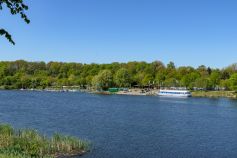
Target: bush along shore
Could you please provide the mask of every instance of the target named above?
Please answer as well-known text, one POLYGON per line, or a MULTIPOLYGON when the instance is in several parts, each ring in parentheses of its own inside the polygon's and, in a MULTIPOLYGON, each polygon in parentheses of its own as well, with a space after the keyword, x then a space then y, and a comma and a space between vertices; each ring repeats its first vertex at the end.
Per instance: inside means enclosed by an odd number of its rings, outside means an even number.
POLYGON ((192 96, 195 97, 221 97, 230 98, 237 99, 237 92, 233 91, 192 91, 192 96))
POLYGON ((53 158, 68 157, 79 156, 84 154, 89 151, 89 143, 81 140, 75 137, 66 136, 58 134, 54 134, 50 139, 40 134, 36 130, 24 129, 13 129, 10 125, 0 124, 0 158, 32 158, 30 157, 39 158, 53 158))

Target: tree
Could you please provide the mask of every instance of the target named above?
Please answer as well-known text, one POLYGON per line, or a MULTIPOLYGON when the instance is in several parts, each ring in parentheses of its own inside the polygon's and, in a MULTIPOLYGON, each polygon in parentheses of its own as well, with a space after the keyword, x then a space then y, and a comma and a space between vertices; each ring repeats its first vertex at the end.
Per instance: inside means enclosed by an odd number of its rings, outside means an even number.
POLYGON ((232 66, 232 71, 229 71, 229 68, 221 70, 217 69, 212 69, 210 76, 205 66, 201 66, 197 69, 190 67, 180 67, 174 68, 173 66, 169 66, 169 68, 164 67, 161 62, 154 62, 150 63, 142 62, 117 63, 107 64, 92 64, 70 63, 51 62, 47 63, 41 62, 29 62, 22 60, 10 62, 0 62, 0 88, 6 88, 10 89, 17 88, 43 88, 51 86, 56 87, 66 85, 79 85, 84 88, 93 86, 98 89, 103 89, 105 90, 115 85, 121 87, 134 87, 141 86, 139 87, 150 86, 154 83, 157 87, 161 87, 165 86, 170 87, 175 87, 184 86, 191 89, 195 87, 198 89, 205 89, 210 90, 217 87, 234 90, 237 85, 235 78, 234 66, 232 66))
POLYGON ((207 82, 209 82, 207 78, 202 77, 197 79, 196 80, 194 83, 194 85, 196 88, 206 90, 208 87, 209 83, 207 82))
POLYGON ((150 74, 146 74, 144 78, 142 80, 142 85, 145 86, 151 86, 149 85, 153 84, 154 79, 152 75, 150 74))
POLYGON ((232 75, 231 76, 229 80, 230 89, 233 90, 237 91, 237 73, 235 73, 232 75))
POLYGON ((230 81, 228 80, 221 80, 220 82, 220 86, 222 90, 230 90, 230 81))
POLYGON ((174 61, 173 63, 172 61, 167 64, 167 69, 175 69, 175 66, 174 61))
POLYGON ((237 63, 235 63, 229 66, 225 69, 229 74, 233 74, 233 73, 237 72, 237 63))
POLYGON ((207 77, 209 74, 207 70, 206 66, 202 65, 198 67, 197 70, 200 74, 201 76, 202 77, 207 77))
POLYGON ((131 82, 131 78, 129 73, 127 69, 123 68, 120 69, 116 72, 114 80, 117 86, 122 87, 129 87, 131 82))
POLYGON ((215 89, 218 84, 219 86, 220 80, 220 76, 221 78, 220 72, 215 70, 216 71, 212 71, 210 75, 210 81, 211 87, 215 89))
MULTIPOLYGON (((49 72, 51 75, 57 77, 55 76, 59 75, 61 68, 61 66, 62 64, 58 62, 50 62, 47 64, 47 68, 49 72)), ((66 77, 65 75, 64 77, 64 75, 61 70, 61 78, 66 77)))
POLYGON ((99 74, 94 77, 92 81, 93 86, 97 89, 100 89, 107 90, 112 84, 113 79, 112 74, 110 70, 103 70, 99 72, 99 74))
MULTIPOLYGON (((28 10, 28 6, 24 4, 23 0, 0 0, 0 10, 4 9, 3 8, 4 3, 8 9, 9 9, 11 14, 14 15, 20 14, 21 18, 28 24, 30 23, 30 21, 25 13, 26 10, 28 10)), ((0 29, 0 36, 5 36, 5 38, 9 40, 9 42, 13 44, 14 46, 15 44, 15 43, 12 38, 11 36, 5 29, 1 28, 0 29)))
POLYGON ((68 78, 69 84, 70 86, 74 86, 76 83, 77 78, 76 77, 75 75, 71 74, 68 78))
POLYGON ((98 75, 94 76, 91 82, 92 85, 94 89, 99 90, 103 89, 102 88, 101 83, 100 85, 100 80, 98 75))
POLYGON ((29 76, 23 75, 25 76, 21 76, 20 79, 17 80, 19 83, 17 88, 21 88, 25 89, 30 87, 31 85, 31 80, 29 76))
POLYGON ((209 66, 207 69, 208 74, 210 75, 212 72, 212 70, 209 66))
POLYGON ((179 84, 177 80, 178 79, 172 78, 167 78, 164 82, 164 86, 167 87, 175 87, 179 86, 179 84))
POLYGON ((226 70, 222 70, 221 74, 221 78, 222 80, 226 80, 226 79, 230 78, 230 73, 226 70))
POLYGON ((145 77, 145 73, 136 73, 134 77, 133 78, 133 82, 136 83, 137 86, 142 87, 143 85, 143 83, 142 82, 145 77))
POLYGON ((155 74, 159 72, 164 70, 165 68, 164 64, 160 61, 155 61, 150 64, 152 76, 153 74, 155 78, 155 74))
POLYGON ((155 82, 157 86, 161 87, 162 86, 164 81, 165 81, 166 75, 165 77, 165 72, 163 71, 159 71, 155 76, 155 82))
POLYGON ((193 73, 189 73, 183 76, 181 80, 181 85, 187 88, 193 88, 193 85, 196 79, 198 79, 200 77, 199 73, 195 72, 191 72, 193 73))

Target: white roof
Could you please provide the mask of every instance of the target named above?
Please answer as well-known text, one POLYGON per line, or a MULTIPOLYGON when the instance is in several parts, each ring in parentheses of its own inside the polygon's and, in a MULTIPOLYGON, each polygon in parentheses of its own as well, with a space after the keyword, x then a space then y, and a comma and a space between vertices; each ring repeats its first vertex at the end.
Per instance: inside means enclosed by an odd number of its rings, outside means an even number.
POLYGON ((187 90, 160 90, 160 92, 190 92, 187 90))

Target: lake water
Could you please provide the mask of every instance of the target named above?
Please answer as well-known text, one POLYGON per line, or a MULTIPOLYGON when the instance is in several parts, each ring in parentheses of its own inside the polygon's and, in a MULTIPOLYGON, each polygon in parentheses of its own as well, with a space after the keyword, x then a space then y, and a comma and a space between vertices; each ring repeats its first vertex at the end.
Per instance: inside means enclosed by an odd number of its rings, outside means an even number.
POLYGON ((18 128, 35 128, 47 135, 57 132, 80 137, 90 141, 93 145, 92 151, 82 158, 237 158, 237 100, 223 99, 193 98, 164 98, 148 96, 125 96, 113 95, 109 96, 88 94, 84 93, 63 93, 41 92, 13 91, 0 91, 0 122, 5 123, 9 123, 18 128))

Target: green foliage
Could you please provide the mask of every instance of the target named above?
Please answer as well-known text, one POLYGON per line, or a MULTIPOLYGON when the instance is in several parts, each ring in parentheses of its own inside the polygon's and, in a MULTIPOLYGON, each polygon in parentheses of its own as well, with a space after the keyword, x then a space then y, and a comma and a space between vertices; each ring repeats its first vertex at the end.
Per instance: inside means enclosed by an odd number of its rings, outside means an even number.
POLYGON ((230 89, 236 91, 237 91, 237 73, 233 73, 235 74, 232 74, 229 80, 230 89))
POLYGON ((167 65, 167 69, 175 69, 175 65, 174 62, 169 62, 167 65))
POLYGON ((236 98, 237 98, 236 93, 232 91, 193 91, 192 94, 192 96, 199 97, 216 97, 214 98, 221 97, 236 98))
POLYGON ((113 81, 113 77, 111 71, 109 70, 104 70, 100 71, 98 75, 96 75, 93 79, 93 86, 97 88, 95 89, 101 89, 106 90, 110 87, 111 87, 113 81))
POLYGON ((203 77, 199 78, 197 78, 194 83, 194 87, 196 87, 202 89, 208 89, 209 81, 207 78, 203 77))
POLYGON ((177 79, 173 78, 166 78, 166 80, 164 82, 164 86, 167 87, 179 87, 179 83, 177 79))
POLYGON ((200 75, 196 72, 191 72, 193 73, 187 73, 182 76, 181 79, 180 84, 181 82, 181 86, 189 88, 192 88, 194 84, 194 82, 198 79, 200 75))
POLYGON ((15 42, 13 40, 11 35, 4 29, 0 29, 0 36, 5 36, 6 39, 8 39, 8 41, 14 45, 15 45, 15 42))
POLYGON ((117 86, 120 87, 129 87, 131 83, 131 77, 127 69, 123 68, 120 69, 116 72, 114 80, 117 86))
POLYGON ((77 138, 73 137, 56 134, 51 138, 48 138, 40 134, 35 130, 14 130, 11 126, 7 125, 0 125, 0 158, 2 157, 7 158, 28 158, 35 157, 48 158, 52 158, 58 156, 72 155, 77 154, 81 154, 85 152, 89 149, 88 143, 77 138))
POLYGON ((158 87, 162 86, 165 80, 166 76, 164 71, 158 71, 157 73, 156 71, 155 78, 156 79, 154 79, 157 86, 160 86, 158 87))
POLYGON ((85 88, 93 86, 95 89, 102 90, 107 90, 108 88, 115 87, 121 88, 126 87, 133 87, 137 86, 144 87, 148 86, 153 87, 172 87, 176 86, 181 87, 204 89, 212 90, 218 88, 233 90, 236 89, 237 82, 235 82, 235 74, 237 73, 237 69, 234 64, 224 69, 211 69, 204 66, 200 66, 196 69, 192 67, 179 67, 175 68, 174 63, 169 63, 167 67, 159 61, 151 62, 153 63, 139 62, 118 63, 104 64, 89 64, 73 63, 51 62, 47 63, 41 62, 27 62, 22 60, 18 60, 13 62, 0 62, 0 87, 4 89, 30 89, 32 88, 41 89, 53 87, 72 86, 77 86, 85 88))
POLYGON ((218 85, 220 84, 220 78, 221 76, 219 71, 212 71, 211 75, 210 76, 210 83, 212 88, 214 88, 218 85))
POLYGON ((142 86, 151 85, 153 83, 154 79, 154 77, 150 74, 146 74, 142 80, 141 84, 142 82, 142 86))
MULTIPOLYGON (((9 9, 11 14, 14 15, 19 14, 21 17, 27 24, 31 22, 30 21, 25 13, 26 10, 28 10, 28 6, 24 4, 23 0, 0 0, 0 10, 4 9, 3 8, 4 3, 8 9, 9 9)), ((12 38, 10 34, 4 29, 0 29, 0 36, 5 36, 9 41, 11 43, 14 45, 15 43, 12 38)))

